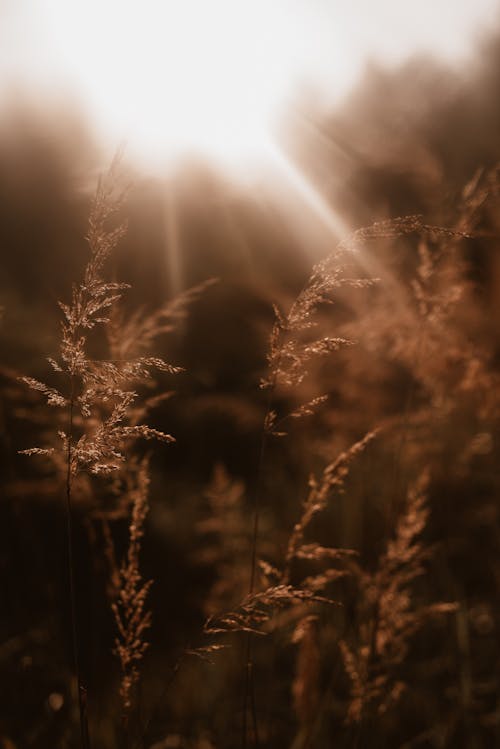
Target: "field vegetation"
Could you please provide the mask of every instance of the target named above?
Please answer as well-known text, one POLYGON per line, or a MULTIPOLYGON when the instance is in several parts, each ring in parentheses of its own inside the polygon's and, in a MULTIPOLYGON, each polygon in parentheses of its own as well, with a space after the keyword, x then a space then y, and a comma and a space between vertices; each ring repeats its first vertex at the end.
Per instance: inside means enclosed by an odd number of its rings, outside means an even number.
MULTIPOLYGON (((361 227, 335 241, 314 261, 285 247, 284 234, 273 235, 264 215, 252 223, 244 205, 236 216, 260 249, 260 268, 203 229, 217 219, 204 214, 199 194, 182 206, 192 249, 206 239, 208 261, 194 251, 179 290, 170 268, 155 267, 148 228, 154 203, 147 184, 130 184, 124 159, 118 156, 99 180, 92 201, 86 193, 65 206, 65 185, 58 185, 59 240, 53 245, 53 269, 38 279, 31 265, 24 269, 24 291, 3 297, 2 339, 7 353, 1 366, 2 494, 0 537, 4 616, 0 631, 0 745, 5 749, 68 747, 170 749, 368 749, 438 747, 480 749, 500 745, 498 600, 500 591, 499 448, 500 391, 498 305, 500 277, 498 227, 500 180, 493 147, 467 159, 448 179, 438 125, 455 110, 452 101, 426 142, 422 121, 402 130, 401 152, 378 153, 379 162, 364 170, 352 167, 348 184, 367 196, 378 169, 388 177, 367 209, 355 211, 347 189, 344 208, 357 213, 361 227), (419 147, 410 190, 399 193, 401 154, 410 135, 419 147), (152 280, 166 274, 167 292, 152 280)), ((213 189, 212 174, 199 170, 194 181, 205 196, 213 189)), ((35 240, 32 264, 41 269, 44 249, 35 240)), ((491 105, 477 96, 478 113, 491 105)), ((5 262, 13 275, 16 259, 5 262)), ((362 105, 354 98, 351 115, 362 105)))

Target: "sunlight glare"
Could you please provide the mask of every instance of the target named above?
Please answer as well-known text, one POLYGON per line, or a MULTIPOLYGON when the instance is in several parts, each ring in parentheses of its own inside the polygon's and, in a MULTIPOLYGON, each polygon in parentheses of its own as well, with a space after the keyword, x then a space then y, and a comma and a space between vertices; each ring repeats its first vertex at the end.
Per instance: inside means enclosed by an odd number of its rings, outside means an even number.
POLYGON ((50 0, 50 26, 54 41, 69 66, 77 88, 82 90, 93 119, 111 140, 126 139, 130 148, 147 161, 167 160, 189 150, 204 153, 223 161, 247 157, 252 160, 262 154, 269 140, 273 117, 291 85, 303 69, 301 27, 293 13, 294 2, 280 2, 224 0, 170 2, 102 0, 89 0, 84 4, 68 3, 64 0, 50 0))
POLYGON ((149 170, 163 172, 166 165, 190 155, 208 157, 223 168, 260 167, 270 142, 279 140, 279 127, 289 114, 290 108, 304 93, 312 94, 310 100, 327 111, 353 88, 367 61, 396 66, 416 52, 426 52, 466 67, 480 31, 495 27, 498 21, 498 0, 427 0, 419 4, 402 4, 396 0, 352 0, 347 4, 335 0, 104 0, 6 0, 0 27, 0 83, 5 91, 26 89, 43 108, 57 94, 83 112, 99 143, 113 151, 119 141, 127 141, 129 155, 149 170))

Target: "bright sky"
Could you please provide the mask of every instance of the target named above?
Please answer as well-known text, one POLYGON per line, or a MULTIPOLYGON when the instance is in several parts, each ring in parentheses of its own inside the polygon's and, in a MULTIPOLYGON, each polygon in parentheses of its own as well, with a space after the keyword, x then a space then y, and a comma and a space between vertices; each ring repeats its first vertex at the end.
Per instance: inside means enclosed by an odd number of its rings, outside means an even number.
POLYGON ((286 102, 302 84, 313 85, 326 105, 334 102, 352 87, 368 58, 395 65, 417 51, 428 50, 438 57, 463 64, 481 33, 497 25, 500 18, 499 0, 285 0, 0 0, 0 109, 8 99, 1 92, 27 87, 40 103, 67 90, 82 107, 102 141, 117 142, 126 138, 130 151, 145 163, 166 162, 193 150, 225 163, 262 157, 269 147, 273 126, 286 102))

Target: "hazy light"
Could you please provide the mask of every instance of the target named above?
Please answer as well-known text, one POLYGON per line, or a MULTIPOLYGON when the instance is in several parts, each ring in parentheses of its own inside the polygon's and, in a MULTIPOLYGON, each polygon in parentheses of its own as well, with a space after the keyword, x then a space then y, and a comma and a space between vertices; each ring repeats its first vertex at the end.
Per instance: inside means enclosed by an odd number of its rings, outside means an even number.
POLYGON ((61 57, 92 112, 92 117, 111 139, 123 138, 150 163, 194 150, 225 161, 262 154, 269 137, 273 115, 301 71, 304 55, 301 50, 299 17, 294 16, 294 3, 285 2, 222 0, 183 0, 179 2, 104 0, 89 0, 85 3, 47 0, 48 26, 61 57))
POLYGON ((368 57, 394 65, 420 49, 454 61, 467 59, 479 29, 489 28, 498 21, 499 0, 422 0, 418 3, 401 0, 134 0, 3 0, 0 28, 0 86, 8 79, 24 83, 39 93, 64 86, 84 108, 101 141, 113 145, 126 138, 130 152, 153 167, 163 168, 166 162, 194 150, 226 165, 265 159, 277 120, 289 97, 294 96, 302 84, 312 86, 327 107, 351 88, 368 57))
POLYGON ((165 200, 165 244, 167 249, 166 256, 167 267, 169 283, 171 288, 169 290, 172 297, 181 292, 184 287, 182 276, 182 251, 179 225, 175 195, 171 185, 168 185, 165 200))
POLYGON ((350 229, 340 216, 327 202, 320 193, 311 183, 303 172, 276 146, 271 146, 268 151, 269 159, 278 171, 278 173, 286 182, 301 198, 313 214, 331 234, 337 239, 346 236, 350 233, 350 229))

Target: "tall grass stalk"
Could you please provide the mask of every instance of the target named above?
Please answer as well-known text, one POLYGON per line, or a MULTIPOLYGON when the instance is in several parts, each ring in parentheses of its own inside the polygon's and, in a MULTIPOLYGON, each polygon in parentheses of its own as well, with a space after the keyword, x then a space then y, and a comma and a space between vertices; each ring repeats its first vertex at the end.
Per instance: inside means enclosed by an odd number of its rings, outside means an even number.
POLYGON ((90 743, 87 703, 87 689, 83 681, 80 663, 80 640, 79 636, 75 573, 75 559, 73 539, 72 502, 72 475, 73 425, 75 401, 75 391, 74 376, 70 373, 70 390, 68 408, 67 460, 66 481, 66 523, 70 608, 73 658, 76 677, 79 709, 81 749, 89 749, 90 743))
MULTIPOLYGON (((117 155, 109 170, 99 182, 90 212, 87 239, 90 255, 82 281, 74 285, 70 304, 59 303, 64 315, 58 361, 50 357, 49 362, 56 375, 64 378, 63 392, 30 377, 21 378, 29 387, 45 396, 49 406, 67 410, 67 426, 59 430, 52 446, 31 448, 22 452, 29 455, 45 455, 52 458, 57 470, 64 468, 69 590, 73 657, 78 687, 81 746, 86 749, 90 746, 87 709, 87 690, 82 677, 81 644, 78 622, 76 567, 73 521, 75 480, 83 475, 108 477, 121 474, 125 478, 129 469, 125 457, 131 443, 139 439, 173 442, 174 437, 140 423, 148 408, 136 406, 137 393, 132 388, 133 384, 149 379, 153 370, 174 374, 181 370, 158 358, 137 355, 122 359, 93 359, 89 351, 89 334, 99 327, 106 329, 111 325, 111 313, 127 285, 105 280, 104 267, 111 254, 126 231, 126 224, 111 225, 122 207, 127 192, 119 187, 118 168, 121 156, 117 155)), ((150 584, 142 585, 138 565, 143 520, 147 509, 145 489, 148 480, 142 480, 143 492, 138 487, 134 496, 139 496, 140 503, 134 502, 129 555, 121 571, 118 607, 115 614, 120 636, 118 647, 123 672, 122 695, 125 730, 131 706, 131 691, 138 678, 139 663, 147 645, 143 635, 149 625, 150 613, 145 610, 145 599, 150 584)), ((99 506, 99 497, 87 496, 89 503, 99 506)), ((86 482, 87 494, 92 495, 92 482, 86 482)), ((174 316, 181 312, 176 308, 174 316)))

